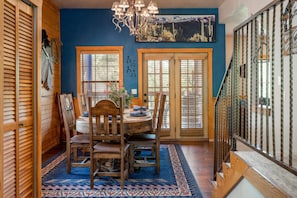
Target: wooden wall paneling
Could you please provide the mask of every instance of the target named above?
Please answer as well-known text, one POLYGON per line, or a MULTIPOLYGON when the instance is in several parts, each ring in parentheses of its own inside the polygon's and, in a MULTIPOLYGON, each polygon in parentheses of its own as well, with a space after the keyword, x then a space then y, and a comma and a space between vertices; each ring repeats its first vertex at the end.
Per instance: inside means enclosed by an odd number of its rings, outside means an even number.
MULTIPOLYGON (((58 57, 58 61, 54 64, 53 73, 53 85, 52 89, 48 90, 41 88, 41 100, 42 124, 41 122, 42 128, 42 154, 55 146, 60 143, 60 122, 58 109, 58 105, 56 97, 56 93, 60 93, 61 87, 61 79, 60 81, 61 73, 61 65, 60 56, 58 57)), ((43 0, 42 13, 42 29, 46 30, 49 40, 55 40, 58 46, 50 46, 52 47, 56 47, 60 50, 62 44, 60 40, 60 10, 53 4, 51 0, 43 0)), ((61 54, 59 50, 58 56, 61 54)))

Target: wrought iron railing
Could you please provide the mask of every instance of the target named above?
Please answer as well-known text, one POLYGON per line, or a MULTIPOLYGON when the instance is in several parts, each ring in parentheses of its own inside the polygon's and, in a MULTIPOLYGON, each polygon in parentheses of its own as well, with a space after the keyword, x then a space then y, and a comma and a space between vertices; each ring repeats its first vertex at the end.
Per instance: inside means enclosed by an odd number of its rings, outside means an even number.
POLYGON ((236 142, 240 141, 291 172, 297 175, 297 53, 297 3, 293 0, 281 1, 283 0, 275 0, 267 6, 234 29, 233 57, 223 79, 217 98, 215 105, 215 143, 214 174, 222 169, 222 162, 228 161, 229 151, 236 150, 236 142))

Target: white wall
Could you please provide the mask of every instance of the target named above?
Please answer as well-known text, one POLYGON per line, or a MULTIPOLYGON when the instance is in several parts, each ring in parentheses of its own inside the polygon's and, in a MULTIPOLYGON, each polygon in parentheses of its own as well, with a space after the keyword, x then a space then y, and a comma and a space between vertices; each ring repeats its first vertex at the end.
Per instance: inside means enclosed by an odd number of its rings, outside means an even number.
POLYGON ((220 23, 224 23, 226 27, 226 34, 232 34, 235 27, 239 25, 245 20, 249 18, 249 17, 257 12, 273 1, 274 0, 248 0, 250 1, 244 0, 225 0, 221 5, 219 8, 219 17, 220 23))
POLYGON ((264 198, 264 197, 249 181, 244 178, 227 196, 227 198, 260 198, 264 198))
POLYGON ((274 1, 272 0, 248 0, 250 1, 244 0, 225 0, 221 5, 219 8, 219 23, 225 24, 226 34, 226 68, 229 65, 233 50, 233 29, 254 14, 263 8, 270 3, 274 1))

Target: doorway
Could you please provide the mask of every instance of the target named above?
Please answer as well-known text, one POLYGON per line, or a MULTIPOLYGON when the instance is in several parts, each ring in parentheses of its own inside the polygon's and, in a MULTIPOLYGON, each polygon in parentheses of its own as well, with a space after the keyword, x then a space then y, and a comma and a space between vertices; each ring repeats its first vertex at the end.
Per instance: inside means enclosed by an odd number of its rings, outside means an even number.
POLYGON ((208 77, 209 53, 201 51, 179 50, 181 49, 175 50, 174 49, 166 51, 156 49, 154 52, 148 51, 142 51, 141 56, 141 67, 142 75, 138 77, 141 78, 141 85, 142 95, 142 102, 149 107, 153 107, 155 93, 160 92, 165 93, 167 96, 161 135, 162 139, 179 140, 198 138, 208 138, 208 94, 209 88, 208 84, 209 80, 208 77))

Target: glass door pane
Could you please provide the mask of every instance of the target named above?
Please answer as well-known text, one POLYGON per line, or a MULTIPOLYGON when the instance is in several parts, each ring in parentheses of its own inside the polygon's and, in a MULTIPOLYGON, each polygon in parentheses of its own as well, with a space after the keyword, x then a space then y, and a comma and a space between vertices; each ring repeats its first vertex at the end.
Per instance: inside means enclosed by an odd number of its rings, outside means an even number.
MULTIPOLYGON (((158 92, 163 93, 167 95, 169 94, 169 60, 148 60, 147 63, 147 89, 146 87, 147 93, 147 104, 150 110, 152 111, 154 110, 154 106, 155 94, 158 92)), ((167 128, 168 129, 170 125, 169 114, 169 103, 170 99, 171 98, 167 97, 163 116, 163 123, 162 127, 163 129, 167 128)))
POLYGON ((181 127, 180 125, 181 131, 181 135, 192 135, 196 133, 203 132, 203 61, 201 60, 189 59, 185 59, 180 61, 180 88, 181 92, 180 96, 181 106, 181 115, 180 119, 181 127))

